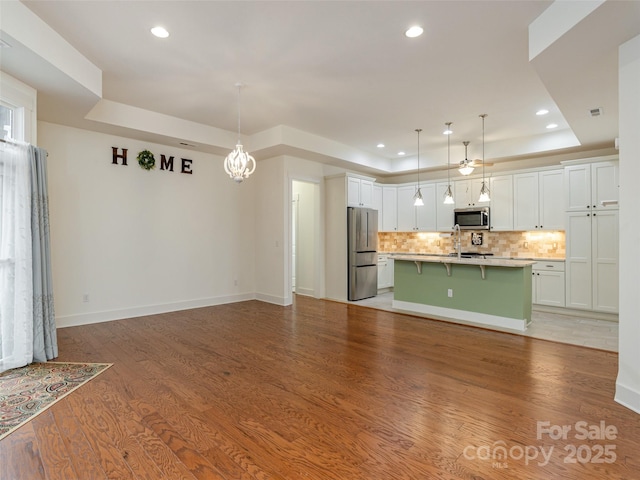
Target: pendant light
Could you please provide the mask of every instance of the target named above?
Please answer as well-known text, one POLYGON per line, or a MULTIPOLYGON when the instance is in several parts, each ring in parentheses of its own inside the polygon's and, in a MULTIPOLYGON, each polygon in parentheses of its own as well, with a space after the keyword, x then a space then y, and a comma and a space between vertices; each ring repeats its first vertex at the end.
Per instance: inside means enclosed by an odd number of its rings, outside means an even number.
POLYGON ((485 119, 487 114, 478 115, 482 118, 482 169, 483 179, 478 202, 490 202, 490 191, 487 185, 485 177, 485 138, 484 129, 485 119))
POLYGON ((468 141, 464 141, 463 143, 465 147, 465 158, 464 160, 460 162, 460 166, 458 170, 463 176, 469 175, 473 172, 474 168, 470 163, 468 160, 467 152, 467 148, 470 142, 468 141))
POLYGON ((450 136, 452 132, 451 129, 452 122, 448 122, 444 124, 448 127, 445 131, 448 137, 447 148, 447 171, 448 185, 444 195, 444 204, 455 204, 454 200, 451 187, 450 178, 450 136))
POLYGON ((224 161, 224 167, 225 171, 235 182, 240 183, 254 172, 256 165, 255 159, 247 152, 243 152, 243 147, 241 143, 240 124, 240 90, 243 85, 242 83, 236 83, 235 85, 238 89, 237 103, 238 117, 238 141, 235 150, 228 154, 224 161))
POLYGON ((417 188, 416 192, 414 196, 414 206, 423 206, 424 204, 420 186, 420 180, 419 176, 420 170, 420 133, 423 129, 418 129, 414 130, 418 133, 418 148, 417 159, 418 163, 417 180, 417 188))

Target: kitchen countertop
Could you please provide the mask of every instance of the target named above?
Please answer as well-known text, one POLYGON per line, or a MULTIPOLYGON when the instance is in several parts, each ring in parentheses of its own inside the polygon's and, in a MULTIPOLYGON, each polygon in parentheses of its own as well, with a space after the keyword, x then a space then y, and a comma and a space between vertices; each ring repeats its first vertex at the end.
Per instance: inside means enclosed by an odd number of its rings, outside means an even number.
MULTIPOLYGON (((406 257, 413 256, 422 258, 427 257, 444 258, 449 259, 454 258, 457 260, 457 256, 451 256, 447 254, 403 253, 399 252, 377 252, 381 255, 386 255, 392 258, 404 259, 406 257)), ((486 259, 505 260, 516 260, 534 262, 543 262, 547 261, 565 262, 565 258, 532 257, 506 257, 491 255, 487 255, 486 259)), ((469 260, 469 258, 463 258, 463 260, 469 260)), ((425 261, 435 261, 433 260, 422 260, 425 261)))
POLYGON ((491 257, 487 258, 459 258, 456 256, 440 255, 418 254, 390 254, 389 256, 395 260, 435 263, 461 264, 503 267, 523 267, 533 265, 537 261, 531 260, 500 258, 491 257))

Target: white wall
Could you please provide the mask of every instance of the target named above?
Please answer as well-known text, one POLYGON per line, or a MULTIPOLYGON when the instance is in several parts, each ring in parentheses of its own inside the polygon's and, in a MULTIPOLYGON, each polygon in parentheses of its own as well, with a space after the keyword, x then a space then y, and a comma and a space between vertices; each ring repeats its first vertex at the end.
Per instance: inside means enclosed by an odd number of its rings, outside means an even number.
MULTIPOLYGON (((326 262, 330 260, 326 255, 325 230, 325 198, 326 194, 324 180, 325 176, 343 172, 343 169, 295 157, 285 156, 285 168, 291 184, 295 180, 304 182, 313 186, 309 192, 304 205, 305 214, 313 217, 313 222, 307 225, 309 232, 313 231, 313 255, 306 260, 313 263, 313 293, 308 293, 318 298, 324 298, 326 293, 325 288, 325 282, 326 262)), ((289 234, 286 238, 292 238, 289 234)))
POLYGON ((57 321, 59 327, 189 308, 255 298, 254 218, 255 178, 250 178, 240 185, 234 183, 224 172, 221 157, 47 123, 39 122, 39 145, 49 151, 48 164, 53 278, 57 321), (138 166, 136 156, 142 149, 149 149, 156 157, 156 169, 147 172, 138 166), (128 166, 112 165, 112 147, 128 148, 128 166), (159 171, 160 153, 175 156, 175 172, 159 171), (191 175, 179 173, 180 158, 193 159, 191 175))
POLYGON ((619 344, 619 371, 616 384, 616 401, 640 413, 640 321, 638 317, 640 310, 640 298, 638 294, 638 273, 640 269, 640 257, 637 250, 640 243, 640 226, 635 213, 640 197, 638 193, 637 183, 640 178, 640 138, 640 88, 640 35, 620 46, 619 55, 620 167, 620 259, 620 283, 619 344))
POLYGON ((347 287, 347 263, 348 259, 347 246, 347 202, 346 193, 347 187, 344 175, 325 179, 325 186, 326 195, 325 202, 326 207, 325 224, 326 252, 327 257, 325 285, 327 298, 342 301, 347 301, 347 287))
POLYGON ((265 301, 281 305, 288 305, 292 303, 291 269, 291 218, 292 180, 301 180, 318 186, 314 188, 315 222, 314 230, 317 234, 316 249, 314 257, 314 282, 315 296, 324 297, 324 208, 322 200, 324 196, 323 181, 325 175, 335 172, 335 168, 311 161, 289 156, 280 156, 258 162, 255 175, 257 180, 256 197, 256 298, 265 301))
POLYGON ((256 283, 256 298, 271 303, 282 305, 287 305, 291 303, 291 286, 288 277, 290 259, 289 258, 287 225, 290 217, 289 192, 286 180, 283 157, 276 157, 258 162, 254 175, 256 179, 255 215, 256 235, 255 241, 256 283))

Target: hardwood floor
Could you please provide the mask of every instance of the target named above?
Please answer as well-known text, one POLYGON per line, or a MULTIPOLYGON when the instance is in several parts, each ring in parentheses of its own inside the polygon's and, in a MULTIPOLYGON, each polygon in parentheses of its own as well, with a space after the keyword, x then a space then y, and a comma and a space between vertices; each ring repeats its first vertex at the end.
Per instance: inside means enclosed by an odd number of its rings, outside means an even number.
POLYGON ((285 308, 253 301, 58 330, 60 361, 113 362, 112 367, 0 442, 0 475, 2 479, 235 479, 548 479, 638 479, 640 470, 640 416, 613 402, 618 354, 429 320, 354 305, 297 297, 293 306, 285 308), (584 426, 595 436, 604 424, 609 438, 580 438, 584 426), (557 438, 562 426, 571 426, 565 438, 557 438))

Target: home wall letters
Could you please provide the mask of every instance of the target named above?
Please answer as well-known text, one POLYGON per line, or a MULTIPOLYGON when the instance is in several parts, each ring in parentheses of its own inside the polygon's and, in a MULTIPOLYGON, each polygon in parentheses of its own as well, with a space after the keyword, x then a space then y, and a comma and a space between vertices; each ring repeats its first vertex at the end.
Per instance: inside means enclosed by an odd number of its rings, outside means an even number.
MULTIPOLYGON (((128 166, 127 160, 128 150, 127 148, 112 147, 112 164, 119 165, 128 166)), ((165 171, 174 172, 174 156, 168 156, 164 154, 160 154, 160 165, 159 169, 165 171)), ((193 164, 193 159, 181 158, 180 173, 187 174, 193 174, 192 166, 193 164)), ((148 170, 155 169, 155 157, 146 150, 140 153, 147 152, 144 165, 140 164, 141 168, 148 170)))

